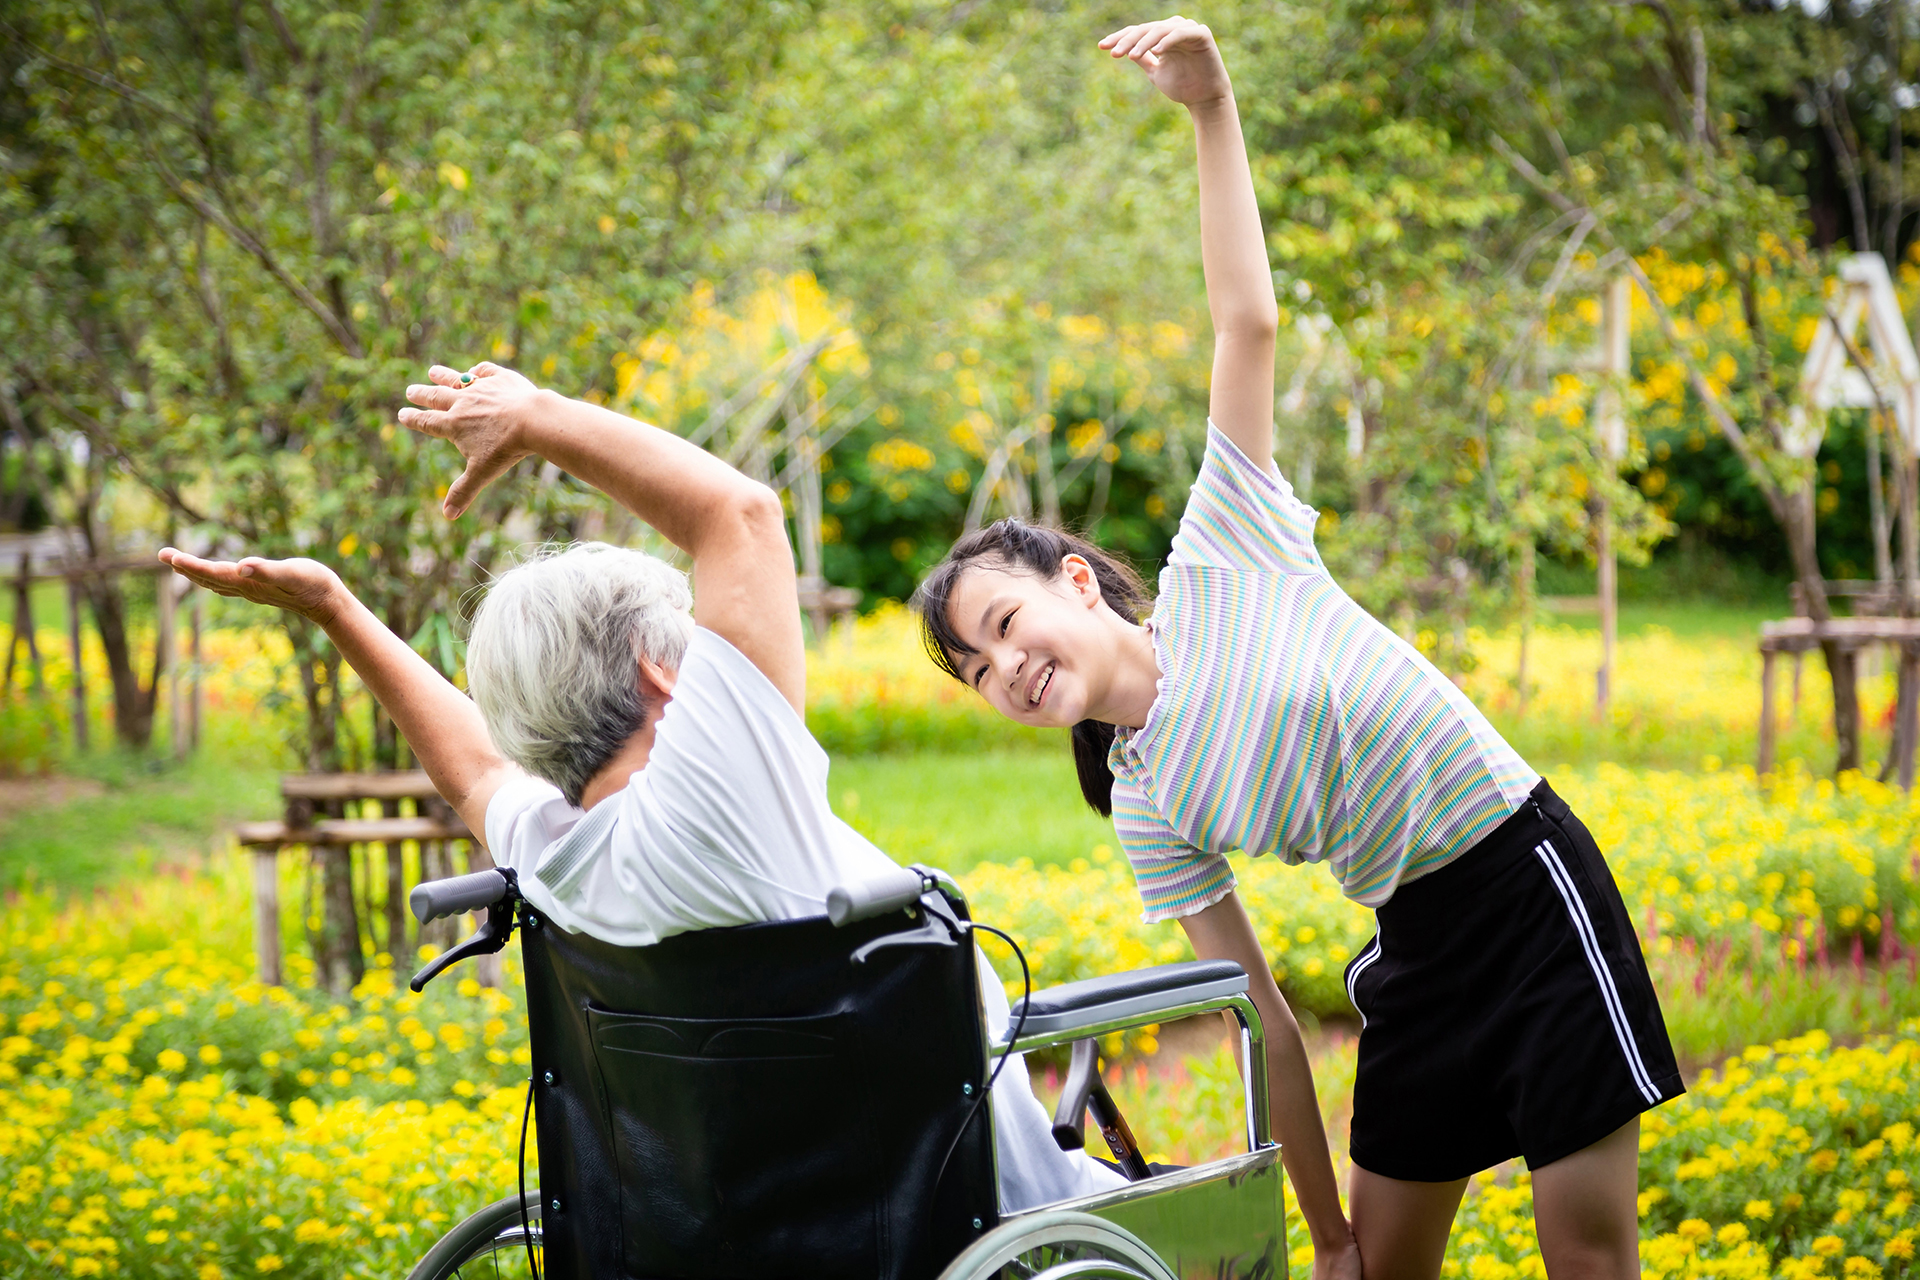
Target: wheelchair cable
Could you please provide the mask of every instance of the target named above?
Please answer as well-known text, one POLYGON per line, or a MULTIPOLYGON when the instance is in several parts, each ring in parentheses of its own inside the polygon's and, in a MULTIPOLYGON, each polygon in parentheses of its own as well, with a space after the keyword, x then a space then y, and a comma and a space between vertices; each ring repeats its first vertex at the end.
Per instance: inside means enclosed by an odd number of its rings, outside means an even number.
POLYGON ((518 1210, 532 1280, 541 1280, 541 1273, 535 1256, 529 1215, 527 1209, 525 1175, 525 1157, 528 1126, 533 1107, 535 1084, 531 1074, 528 1079, 527 1099, 523 1113, 523 1120, 519 1146, 518 1167, 518 1210))
POLYGON ((1018 1016, 1011 1027, 1007 1042, 986 1082, 950 1143, 941 1162, 929 1196, 930 1206, 935 1202, 948 1165, 960 1141, 986 1101, 1017 1042, 1027 1019, 1026 1005, 1032 994, 1030 969, 1023 951, 1010 935, 992 926, 971 922, 971 930, 988 932, 1008 943, 1020 963, 1023 979, 1023 994, 1018 1016))

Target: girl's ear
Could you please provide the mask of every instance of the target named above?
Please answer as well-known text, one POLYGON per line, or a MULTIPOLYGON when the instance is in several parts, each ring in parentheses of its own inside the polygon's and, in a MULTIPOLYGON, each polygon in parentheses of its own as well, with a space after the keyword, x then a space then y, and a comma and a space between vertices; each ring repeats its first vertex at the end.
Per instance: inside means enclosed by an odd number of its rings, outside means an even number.
POLYGON ((1079 553, 1070 553, 1061 560, 1061 572, 1074 594, 1083 605, 1090 608, 1100 603, 1103 598, 1096 574, 1090 562, 1079 553))

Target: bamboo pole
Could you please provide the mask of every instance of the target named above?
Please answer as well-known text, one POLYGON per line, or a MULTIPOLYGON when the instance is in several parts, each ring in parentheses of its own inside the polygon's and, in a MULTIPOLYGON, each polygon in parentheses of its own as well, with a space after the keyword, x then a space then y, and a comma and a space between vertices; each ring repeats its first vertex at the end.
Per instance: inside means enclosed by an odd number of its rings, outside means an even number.
POLYGON ((203 666, 202 638, 204 626, 204 592, 191 590, 189 597, 191 601, 190 615, 190 706, 189 739, 190 748, 197 751, 201 742, 204 715, 203 666))
POLYGON ((164 674, 167 681, 168 695, 168 751, 177 755, 180 737, 177 704, 175 611, 177 600, 169 575, 156 579, 157 636, 154 680, 157 687, 164 674))
MULTIPOLYGON (((175 758, 183 758, 188 751, 187 706, 183 695, 182 664, 179 659, 177 634, 172 636, 167 657, 167 677, 170 751, 175 758)), ((172 597, 173 602, 168 611, 170 623, 174 621, 183 592, 176 589, 174 579, 163 576, 158 580, 161 592, 172 597)))
POLYGON ((78 576, 67 579, 68 595, 68 635, 72 666, 73 732, 76 749, 84 753, 89 748, 89 727, 84 675, 81 620, 83 596, 81 584, 78 576))
MULTIPOLYGON (((1625 274, 1614 277, 1602 302, 1602 369, 1606 380, 1599 397, 1596 420, 1600 456, 1613 472, 1625 455, 1627 441, 1623 391, 1629 371, 1632 282, 1625 274)), ((1610 501, 1603 495, 1598 502, 1598 590, 1602 647, 1601 663, 1596 675, 1597 713, 1604 720, 1610 707, 1617 628, 1617 561, 1614 545, 1610 501)))
POLYGON ((266 985, 282 985, 278 859, 278 846, 260 847, 254 851, 253 876, 256 962, 260 981, 266 985))
POLYGON ((1774 766, 1776 725, 1775 718, 1774 674, 1776 655, 1775 650, 1762 648, 1761 704, 1756 771, 1761 777, 1772 772, 1774 766))

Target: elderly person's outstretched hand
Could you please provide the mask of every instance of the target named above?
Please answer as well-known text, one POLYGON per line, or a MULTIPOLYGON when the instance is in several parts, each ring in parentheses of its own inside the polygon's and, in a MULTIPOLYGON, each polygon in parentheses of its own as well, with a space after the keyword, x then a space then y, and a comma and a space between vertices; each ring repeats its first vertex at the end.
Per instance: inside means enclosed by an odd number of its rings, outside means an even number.
POLYGON ((465 374, 440 364, 429 368, 431 383, 408 386, 406 396, 415 407, 401 409, 397 417, 402 426, 453 442, 466 460, 465 471, 451 483, 443 502, 443 513, 449 518, 459 517, 486 486, 533 451, 522 442, 523 428, 542 390, 523 375, 484 361, 465 374))
POLYGON ((277 560, 249 556, 237 562, 207 560, 170 547, 161 550, 158 557, 185 578, 216 593, 295 612, 324 627, 338 610, 343 584, 333 569, 307 558, 277 560))

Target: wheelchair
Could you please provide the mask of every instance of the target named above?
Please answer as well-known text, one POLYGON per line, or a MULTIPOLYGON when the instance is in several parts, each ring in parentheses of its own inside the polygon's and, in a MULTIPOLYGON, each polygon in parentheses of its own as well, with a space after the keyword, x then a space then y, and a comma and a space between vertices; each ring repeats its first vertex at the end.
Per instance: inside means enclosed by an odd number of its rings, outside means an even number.
POLYGON ((991 1044, 985 1028, 967 902, 945 873, 917 866, 829 894, 827 916, 684 933, 644 948, 621 947, 557 928, 521 897, 511 870, 491 870, 417 886, 410 902, 421 921, 484 909, 481 927, 414 977, 415 991, 459 959, 500 950, 517 930, 523 954, 532 1061, 528 1103, 537 1137, 538 1177, 451 1229, 416 1265, 411 1280, 513 1275, 558 1280, 703 1280, 835 1277, 880 1280, 1270 1280, 1288 1269, 1282 1165, 1270 1132, 1263 1030, 1241 967, 1228 961, 1172 964, 1031 991, 1013 1007, 1008 1033, 991 1044), (1097 1072, 1098 1036, 1213 1011, 1227 1011, 1238 1025, 1243 1058, 1246 1152, 1193 1168, 1158 1172, 1148 1168, 1097 1072), (1082 1145, 1088 1109, 1129 1182, 1115 1190, 1013 1213, 999 1210, 990 1083, 1003 1051, 1075 1046, 1053 1132, 1063 1149, 1082 1145))

